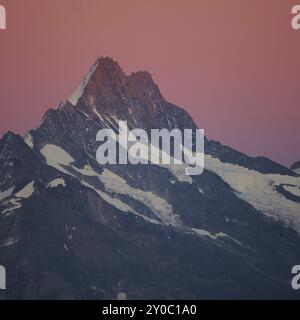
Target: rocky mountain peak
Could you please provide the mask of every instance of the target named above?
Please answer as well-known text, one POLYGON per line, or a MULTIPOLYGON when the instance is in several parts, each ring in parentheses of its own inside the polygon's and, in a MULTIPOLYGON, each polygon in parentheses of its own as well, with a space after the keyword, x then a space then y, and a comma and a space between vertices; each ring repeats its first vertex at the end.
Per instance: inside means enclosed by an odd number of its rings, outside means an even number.
POLYGON ((114 87, 122 85, 126 76, 116 60, 112 58, 108 57, 101 57, 96 60, 96 61, 94 65, 94 71, 90 78, 90 83, 94 83, 96 85, 97 89, 101 89, 101 87, 106 86, 112 86, 114 87))
POLYGON ((24 142, 20 135, 14 133, 10 131, 6 132, 0 141, 0 150, 2 153, 4 147, 5 148, 8 146, 10 146, 10 148, 14 148, 15 146, 24 145, 24 142))
POLYGON ((133 90, 132 95, 133 93, 133 97, 140 99, 145 99, 145 98, 153 100, 162 100, 163 98, 158 87, 154 82, 152 77, 150 73, 146 71, 139 71, 134 73, 133 73, 128 77, 128 81, 130 85, 130 86, 133 90))
POLYGON ((121 83, 125 79, 126 75, 124 73, 121 69, 119 65, 114 59, 106 57, 100 57, 95 62, 77 88, 69 98, 69 102, 76 106, 81 98, 85 98, 88 96, 95 96, 101 94, 103 95, 112 94, 111 89, 120 87, 121 83))
POLYGON ((206 140, 205 170, 201 176, 186 176, 185 164, 176 166, 160 164, 145 165, 99 164, 96 159, 98 144, 95 137, 100 128, 117 128, 119 120, 126 120, 130 129, 137 128, 195 129, 197 126, 187 112, 165 100, 148 72, 140 71, 127 76, 113 59, 103 56, 97 60, 72 96, 57 108, 48 110, 39 126, 26 134, 23 139, 9 131, 0 142, 0 262, 8 269, 8 289, 0 291, 0 299, 115 299, 121 291, 130 299, 187 299, 296 298, 298 293, 291 289, 290 266, 299 261, 300 231, 299 207, 300 203, 298 175, 266 158, 253 158, 217 142, 206 140))
MULTIPOLYGON (((153 105, 155 102, 164 101, 162 96, 158 87, 154 82, 151 75, 146 71, 140 71, 127 75, 120 67, 117 61, 109 57, 99 57, 96 61, 78 87, 68 100, 73 105, 83 107, 95 110, 101 114, 106 113, 115 114, 120 112, 128 114, 129 110, 133 110, 135 105, 143 106, 146 113, 153 112, 153 105)), ((139 112, 144 111, 139 109, 139 112)))

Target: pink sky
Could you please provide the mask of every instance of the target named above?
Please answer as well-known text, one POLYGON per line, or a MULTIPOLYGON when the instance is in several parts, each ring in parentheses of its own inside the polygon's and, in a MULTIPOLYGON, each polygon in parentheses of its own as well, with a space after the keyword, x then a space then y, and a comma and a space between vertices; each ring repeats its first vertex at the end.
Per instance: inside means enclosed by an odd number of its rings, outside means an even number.
POLYGON ((7 10, 8 29, 0 32, 0 135, 9 130, 22 133, 37 125, 46 110, 68 97, 98 56, 107 55, 116 58, 127 73, 139 70, 147 70, 152 74, 162 93, 170 101, 185 108, 193 117, 200 127, 205 129, 208 138, 218 140, 250 155, 264 155, 287 165, 300 159, 300 84, 299 80, 300 66, 300 32, 291 29, 291 7, 300 1, 288 0, 135 0, 0 0, 7 10))

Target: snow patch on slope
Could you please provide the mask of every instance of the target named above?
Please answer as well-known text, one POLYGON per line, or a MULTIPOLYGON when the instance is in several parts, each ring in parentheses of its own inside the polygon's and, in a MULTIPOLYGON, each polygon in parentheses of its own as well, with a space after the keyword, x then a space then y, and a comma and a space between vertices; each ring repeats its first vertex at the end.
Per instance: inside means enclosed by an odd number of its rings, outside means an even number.
POLYGON ((86 87, 92 76, 98 67, 99 61, 97 61, 90 69, 88 73, 85 77, 81 82, 77 88, 73 93, 68 99, 68 100, 72 105, 76 106, 78 102, 78 101, 82 96, 86 87))
POLYGON ((2 214, 6 214, 7 217, 11 212, 12 212, 22 207, 21 203, 19 202, 23 199, 29 198, 34 192, 34 181, 33 181, 28 184, 22 189, 17 193, 15 194, 13 198, 8 201, 3 204, 5 204, 7 208, 5 210, 1 211, 2 214))
POLYGON ((13 192, 15 187, 14 186, 4 191, 0 191, 0 201, 11 196, 13 192))
POLYGON ((31 182, 25 186, 22 190, 15 194, 16 197, 19 198, 29 198, 34 192, 34 181, 31 182))
POLYGON ((298 197, 300 197, 300 190, 299 186, 289 186, 291 185, 287 186, 286 185, 282 187, 284 188, 284 189, 290 193, 298 197))
POLYGON ((64 179, 62 178, 58 178, 56 179, 55 179, 49 183, 48 182, 47 188, 55 188, 59 186, 66 187, 66 184, 64 179))
POLYGON ((86 176, 98 176, 98 173, 93 170, 93 168, 89 165, 85 165, 83 169, 78 169, 77 167, 73 167, 75 170, 82 174, 86 176))
POLYGON ((191 176, 188 175, 187 176, 185 171, 188 166, 185 164, 171 164, 167 165, 162 164, 158 165, 170 171, 175 178, 180 182, 185 182, 191 184, 193 183, 193 180, 191 176))
POLYGON ((127 183, 124 179, 105 168, 101 175, 94 171, 91 166, 87 165, 82 169, 80 169, 73 167, 75 170, 86 176, 93 176, 98 177, 100 181, 104 184, 106 190, 112 193, 114 193, 128 196, 142 203, 148 207, 162 222, 168 225, 172 225, 177 226, 180 224, 180 220, 178 216, 174 215, 172 206, 165 200, 159 197, 153 193, 148 191, 145 191, 131 187, 127 183))
POLYGON ((300 168, 296 168, 298 169, 294 169, 291 171, 295 172, 295 173, 300 175, 300 168))
POLYGON ((239 245, 244 247, 244 245, 235 239, 226 234, 222 232, 214 233, 212 233, 208 231, 203 229, 193 228, 192 227, 192 231, 193 231, 198 235, 202 237, 208 237, 212 239, 213 240, 217 240, 220 238, 226 238, 234 242, 239 245))
POLYGON ((106 193, 101 191, 84 181, 80 181, 82 185, 89 188, 93 190, 106 202, 119 210, 123 212, 130 212, 142 218, 146 221, 154 224, 158 224, 158 222, 154 220, 144 216, 119 199, 114 197, 112 197, 106 193))
POLYGON ((111 192, 120 194, 128 196, 133 198, 149 207, 151 211, 155 213, 158 218, 163 222, 168 225, 178 226, 180 224, 180 220, 178 216, 173 214, 173 208, 166 200, 159 197, 153 193, 148 191, 144 191, 139 189, 134 188, 128 185, 126 181, 120 177, 109 170, 105 169, 99 177, 101 181, 104 185, 106 189, 111 192))
POLYGON ((32 135, 29 133, 26 135, 25 135, 24 139, 23 139, 26 144, 27 144, 32 150, 34 146, 33 141, 32 135))
POLYGON ((10 246, 18 242, 18 239, 14 237, 10 237, 8 238, 1 243, 0 247, 2 248, 10 246))
POLYGON ((246 201, 258 210, 277 220, 282 220, 299 232, 300 232, 300 204, 292 201, 286 198, 278 192, 277 193, 276 187, 282 184, 289 185, 300 186, 300 177, 295 177, 277 174, 263 174, 253 170, 237 165, 221 162, 220 160, 209 155, 206 155, 205 161, 206 169, 212 171, 218 175, 234 189, 237 196, 246 201))
POLYGON ((193 231, 200 236, 208 237, 212 239, 213 240, 217 240, 219 238, 226 238, 230 239, 239 244, 242 245, 242 244, 228 235, 222 232, 214 233, 212 233, 208 231, 203 229, 193 228, 192 229, 193 231))
POLYGON ((62 172, 69 174, 62 166, 62 165, 66 166, 69 165, 74 162, 74 159, 64 150, 60 147, 55 145, 50 144, 46 144, 40 151, 40 152, 44 157, 46 160, 48 165, 53 167, 62 172))

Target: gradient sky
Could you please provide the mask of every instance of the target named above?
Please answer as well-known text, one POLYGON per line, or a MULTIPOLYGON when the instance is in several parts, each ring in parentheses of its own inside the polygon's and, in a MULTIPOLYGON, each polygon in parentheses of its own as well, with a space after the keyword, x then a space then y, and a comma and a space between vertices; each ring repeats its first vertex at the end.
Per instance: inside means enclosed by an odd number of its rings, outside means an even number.
POLYGON ((46 110, 68 97, 98 56, 108 55, 118 60, 122 68, 128 73, 139 70, 148 70, 160 88, 163 95, 170 101, 185 108, 205 131, 208 138, 218 140, 251 155, 264 155, 287 165, 300 159, 300 31, 294 31, 291 27, 291 9, 294 4, 300 4, 299 0, 130 0, 0 0, 0 4, 6 6, 8 30, 0 31, 0 135, 9 130, 22 133, 37 125, 46 110))

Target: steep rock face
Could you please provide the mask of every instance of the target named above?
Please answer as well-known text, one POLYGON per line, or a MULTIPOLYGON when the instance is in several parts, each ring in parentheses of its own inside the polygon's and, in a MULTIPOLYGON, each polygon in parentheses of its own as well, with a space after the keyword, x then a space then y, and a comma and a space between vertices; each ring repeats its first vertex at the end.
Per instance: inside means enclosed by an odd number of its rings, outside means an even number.
POLYGON ((79 86, 75 92, 76 99, 71 97, 70 102, 79 107, 90 109, 98 114, 104 115, 110 115, 116 117, 122 117, 143 125, 147 128, 154 119, 155 107, 155 103, 166 103, 161 95, 158 88, 154 83, 150 74, 146 72, 139 72, 126 76, 116 61, 107 57, 98 59, 91 69, 88 75, 79 86))
POLYGON ((23 138, 16 134, 9 132, 0 140, 0 165, 1 187, 2 190, 8 190, 14 187, 16 189, 21 187, 25 185, 30 182, 35 174, 36 167, 41 165, 40 160, 35 156, 30 148, 24 143, 23 138))
POLYGON ((290 285, 292 265, 299 264, 300 204, 298 200, 299 178, 290 170, 264 158, 252 158, 215 142, 206 140, 206 158, 204 174, 197 176, 185 176, 184 166, 148 165, 99 165, 95 158, 97 148, 96 133, 101 128, 116 128, 119 120, 127 120, 129 128, 168 128, 192 129, 198 127, 184 110, 166 101, 147 72, 137 72, 127 77, 113 58, 99 58, 73 95, 56 109, 49 109, 38 127, 30 131, 24 138, 8 133, 0 142, 1 179, 0 185, 0 264, 5 265, 8 275, 8 289, 0 294, 1 298, 34 299, 115 299, 119 292, 125 292, 128 299, 161 298, 298 298, 290 285))

